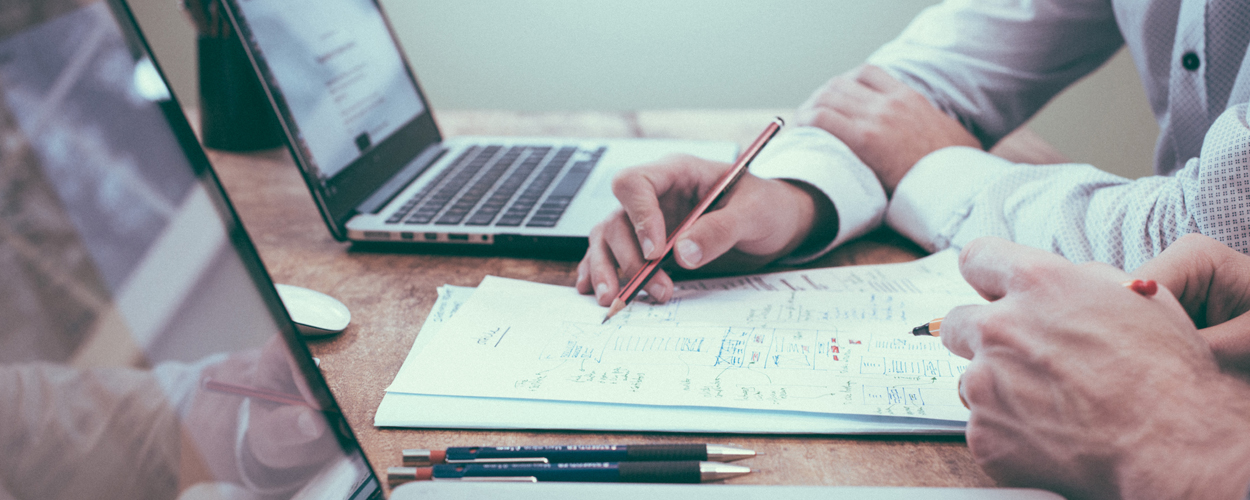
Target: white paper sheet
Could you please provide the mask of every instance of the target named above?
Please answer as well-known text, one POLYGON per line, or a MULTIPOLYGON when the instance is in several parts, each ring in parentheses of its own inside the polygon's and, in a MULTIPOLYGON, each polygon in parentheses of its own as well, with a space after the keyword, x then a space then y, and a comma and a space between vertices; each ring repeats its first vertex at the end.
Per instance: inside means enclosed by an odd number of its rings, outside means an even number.
MULTIPOLYGON (((674 300, 663 306, 633 304, 605 326, 596 325, 604 310, 568 288, 489 278, 446 326, 450 334, 428 335, 426 330, 388 392, 444 396, 468 394, 500 401, 534 398, 688 407, 701 405, 791 413, 822 412, 907 416, 956 420, 967 418, 954 393, 954 383, 965 362, 947 352, 936 339, 911 337, 907 332, 914 325, 945 313, 956 304, 982 302, 958 276, 952 256, 940 254, 915 263, 803 272, 808 283, 877 286, 888 280, 909 283, 910 289, 892 293, 707 291, 708 287, 683 287, 674 300)), ((384 404, 376 421, 396 421, 389 412, 395 405, 384 404)), ((439 305, 430 319, 442 319, 439 305)), ((414 425, 406 421, 384 425, 414 425)))
MULTIPOLYGON (((962 422, 907 418, 749 410, 708 407, 676 407, 533 400, 437 396, 388 392, 376 412, 374 426, 383 427, 484 429, 556 429, 618 431, 791 434, 962 434, 964 427, 962 422)), ((458 310, 473 293, 473 288, 445 286, 438 289, 439 298, 421 329, 405 363, 411 362, 425 345, 437 335, 443 322, 458 310)))

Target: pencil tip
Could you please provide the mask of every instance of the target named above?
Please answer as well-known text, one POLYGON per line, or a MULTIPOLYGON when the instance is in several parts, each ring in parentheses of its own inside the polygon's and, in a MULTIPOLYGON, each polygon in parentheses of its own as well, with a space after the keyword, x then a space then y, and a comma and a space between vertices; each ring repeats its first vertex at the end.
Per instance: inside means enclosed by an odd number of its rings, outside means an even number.
POLYGON ((613 299, 613 301, 606 316, 601 324, 606 324, 606 322, 616 314, 622 310, 627 304, 619 298, 613 299))

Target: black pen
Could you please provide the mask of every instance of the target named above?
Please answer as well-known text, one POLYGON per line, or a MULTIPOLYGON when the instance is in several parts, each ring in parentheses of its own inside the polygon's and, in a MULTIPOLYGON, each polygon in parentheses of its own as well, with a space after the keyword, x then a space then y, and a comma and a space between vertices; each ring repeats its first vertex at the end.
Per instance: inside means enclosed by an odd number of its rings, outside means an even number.
POLYGON ((655 483, 697 483, 723 480, 747 474, 752 471, 749 467, 706 461, 652 461, 648 462, 606 462, 584 463, 525 463, 447 464, 428 467, 388 467, 387 480, 391 486, 418 480, 553 482, 632 482, 655 483))
POLYGON ((663 461, 705 461, 726 462, 754 457, 755 451, 728 445, 675 443, 671 444, 595 445, 477 447, 450 447, 445 450, 413 449, 403 449, 403 465, 409 467, 448 463, 561 463, 663 461))

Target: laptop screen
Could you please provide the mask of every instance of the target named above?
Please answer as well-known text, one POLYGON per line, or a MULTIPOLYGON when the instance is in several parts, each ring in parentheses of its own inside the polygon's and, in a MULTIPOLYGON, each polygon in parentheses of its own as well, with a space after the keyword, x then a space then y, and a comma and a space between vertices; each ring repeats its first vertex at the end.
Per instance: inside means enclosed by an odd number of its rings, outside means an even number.
POLYGON ((298 338, 255 252, 224 197, 190 129, 162 79, 124 6, 117 2, 81 0, 6 1, 0 13, 0 284, 0 402, 0 498, 366 498, 380 495, 379 486, 307 350, 298 338))
POLYGON ((282 91, 282 97, 298 130, 297 139, 311 156, 311 167, 321 181, 329 180, 375 145, 424 112, 425 108, 404 66, 403 58, 393 41, 381 13, 370 0, 303 0, 296 9, 286 0, 242 0, 237 3, 250 28, 252 39, 264 55, 271 78, 282 91))
POLYGON ((439 154, 441 137, 428 106, 376 0, 309 0, 292 9, 290 2, 278 0, 221 0, 233 29, 237 32, 284 129, 293 159, 301 169, 312 194, 336 239, 345 239, 345 221, 362 209, 371 210, 390 196, 382 186, 402 188, 392 177, 414 177, 439 154))

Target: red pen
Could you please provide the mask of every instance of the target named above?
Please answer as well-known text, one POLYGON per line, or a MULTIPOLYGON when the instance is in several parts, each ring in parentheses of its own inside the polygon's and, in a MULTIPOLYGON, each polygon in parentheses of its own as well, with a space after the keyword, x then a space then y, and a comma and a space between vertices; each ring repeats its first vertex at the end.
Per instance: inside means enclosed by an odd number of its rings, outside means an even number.
POLYGON ((614 299, 606 316, 603 321, 604 323, 627 305, 658 270, 661 262, 672 250, 679 237, 702 215, 710 210, 744 174, 751 162, 780 129, 785 123, 779 116, 769 125, 738 159, 734 166, 727 171, 707 194, 677 227, 666 241, 663 252, 659 258, 647 261, 643 266, 619 292, 614 299))

